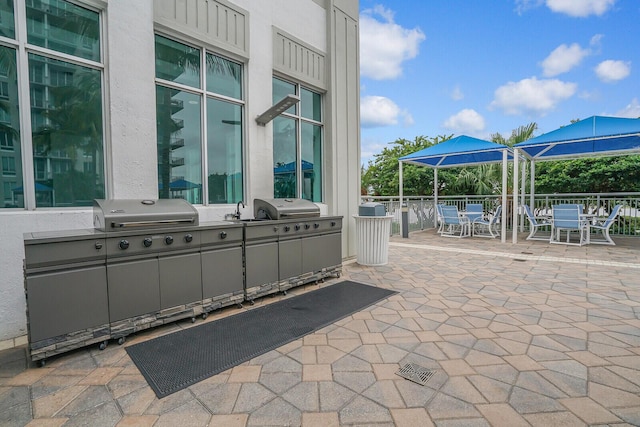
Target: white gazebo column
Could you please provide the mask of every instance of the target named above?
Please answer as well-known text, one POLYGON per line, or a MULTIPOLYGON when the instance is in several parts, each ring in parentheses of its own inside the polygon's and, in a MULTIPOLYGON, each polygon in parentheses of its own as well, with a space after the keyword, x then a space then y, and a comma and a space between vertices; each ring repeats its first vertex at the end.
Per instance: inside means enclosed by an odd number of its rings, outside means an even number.
MULTIPOLYGON (((520 199, 520 205, 524 205, 526 203, 525 199, 526 191, 526 160, 523 156, 521 166, 521 176, 520 199)), ((520 210, 519 214, 520 218, 520 232, 524 232, 525 219, 523 210, 520 210)))
POLYGON ((437 230, 438 228, 438 213, 437 209, 438 201, 438 169, 434 167, 434 187, 433 191, 434 197, 434 204, 433 208, 434 216, 434 226, 437 230))
POLYGON ((501 242, 506 244, 506 224, 507 208, 507 204, 508 172, 508 153, 507 149, 504 149, 503 152, 502 167, 503 165, 502 176, 502 207, 501 230, 501 242))
POLYGON ((519 151, 516 147, 513 154, 514 158, 513 179, 513 192, 512 215, 512 242, 513 244, 517 243, 518 223, 518 190, 519 186, 518 183, 519 175, 518 170, 519 166, 518 151, 519 151))
POLYGON ((401 233, 402 235, 403 225, 402 213, 403 201, 403 166, 402 161, 399 161, 399 209, 400 211, 399 222, 401 233))
POLYGON ((529 205, 533 214, 535 215, 535 181, 535 162, 532 158, 530 161, 530 200, 529 205))

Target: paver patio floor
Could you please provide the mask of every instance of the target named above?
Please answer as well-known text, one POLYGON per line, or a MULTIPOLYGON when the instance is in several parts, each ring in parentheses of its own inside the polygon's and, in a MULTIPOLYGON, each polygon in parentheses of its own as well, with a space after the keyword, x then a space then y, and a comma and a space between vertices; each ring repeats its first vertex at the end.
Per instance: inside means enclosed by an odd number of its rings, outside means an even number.
MULTIPOLYGON (((515 245, 482 238, 444 239, 429 230, 391 239, 388 265, 374 267, 362 266, 353 261, 345 263, 342 278, 292 289, 286 296, 267 297, 257 302, 257 306, 348 279, 400 291, 394 296, 323 329, 160 400, 155 395, 124 350, 127 345, 192 326, 190 322, 178 322, 131 336, 123 346, 112 343, 103 352, 92 346, 49 359, 43 369, 27 362, 24 347, 0 351, 0 426, 269 426, 274 425, 335 426, 540 426, 629 425, 640 426, 640 239, 616 238, 616 247, 590 245, 578 247, 523 241, 515 245), (400 377, 395 372, 410 362, 434 373, 423 386, 400 377)), ((234 306, 208 317, 207 322, 239 311, 234 306)))

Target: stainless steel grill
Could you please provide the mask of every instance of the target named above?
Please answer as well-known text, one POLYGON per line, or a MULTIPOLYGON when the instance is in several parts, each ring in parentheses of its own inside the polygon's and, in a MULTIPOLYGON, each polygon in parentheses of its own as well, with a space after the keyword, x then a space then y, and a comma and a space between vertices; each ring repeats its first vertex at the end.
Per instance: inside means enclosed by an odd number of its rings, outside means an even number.
POLYGON ((98 199, 94 201, 94 227, 98 230, 107 232, 124 231, 131 229, 146 229, 166 227, 198 226, 198 211, 190 204, 182 199, 160 199, 156 200, 148 199, 143 200, 129 199, 114 199, 110 200, 98 199))
POLYGON ((320 209, 313 202, 303 199, 297 199, 281 198, 279 199, 254 199, 254 215, 256 219, 270 219, 274 220, 320 217, 320 209))

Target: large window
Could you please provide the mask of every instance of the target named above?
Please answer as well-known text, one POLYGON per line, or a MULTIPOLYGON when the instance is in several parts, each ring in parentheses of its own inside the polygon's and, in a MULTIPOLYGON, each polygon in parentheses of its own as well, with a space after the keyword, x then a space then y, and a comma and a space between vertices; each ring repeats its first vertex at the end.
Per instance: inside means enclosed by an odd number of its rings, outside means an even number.
POLYGON ((322 156, 323 150, 322 137, 323 133, 322 112, 322 98, 320 94, 290 82, 277 78, 273 78, 273 102, 276 103, 288 94, 299 94, 301 99, 300 103, 291 107, 284 113, 273 120, 274 198, 294 198, 298 197, 317 202, 322 202, 322 156))
POLYGON ((157 34, 156 39, 156 97, 159 198, 183 198, 193 204, 227 204, 240 202, 243 197, 242 145, 244 107, 242 85, 242 65, 200 48, 196 48, 157 34))
POLYGON ((3 152, 3 166, 11 166, 11 180, 4 179, 7 171, 0 176, 3 207, 50 207, 89 206, 95 198, 103 198, 105 194, 103 119, 103 68, 100 46, 101 29, 99 12, 62 0, 17 1, 0 2, 0 148, 3 152), (19 109, 19 93, 29 93, 29 109, 19 109), (21 121, 29 121, 31 132, 27 135, 20 135, 21 121), (15 53, 22 46, 27 53, 25 64, 15 53), (32 155, 24 160, 22 146, 32 146, 32 155), (33 174, 33 180, 27 180, 22 169, 24 163, 33 174), (16 26, 15 16, 26 16, 26 22, 16 26), (23 13, 14 14, 15 7, 25 8, 23 13), (25 182, 33 182, 33 186, 25 189, 25 182), (18 69, 23 73, 18 80, 18 69))

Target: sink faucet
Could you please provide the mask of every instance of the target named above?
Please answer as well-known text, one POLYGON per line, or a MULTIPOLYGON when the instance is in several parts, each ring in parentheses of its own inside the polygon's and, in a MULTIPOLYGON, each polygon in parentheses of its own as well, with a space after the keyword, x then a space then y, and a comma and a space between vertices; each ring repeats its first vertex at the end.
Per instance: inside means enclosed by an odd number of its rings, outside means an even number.
POLYGON ((245 205, 243 201, 242 200, 238 202, 236 206, 236 211, 234 215, 236 219, 240 219, 241 215, 240 210, 240 205, 242 205, 242 208, 245 208, 245 205))

